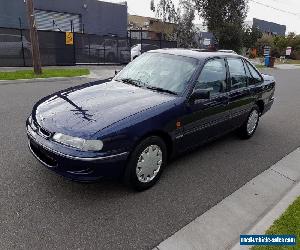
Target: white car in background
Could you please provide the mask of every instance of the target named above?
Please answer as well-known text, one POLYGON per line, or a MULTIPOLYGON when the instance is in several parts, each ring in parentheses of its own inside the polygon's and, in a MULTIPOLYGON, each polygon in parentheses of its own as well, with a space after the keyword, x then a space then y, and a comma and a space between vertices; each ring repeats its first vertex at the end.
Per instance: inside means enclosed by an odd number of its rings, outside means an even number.
POLYGON ((218 50, 218 52, 226 53, 237 54, 234 50, 218 50))
POLYGON ((150 44, 138 44, 134 45, 131 49, 131 61, 133 60, 142 54, 142 53, 152 50, 160 49, 160 47, 156 45, 150 44))
POLYGON ((127 63, 130 61, 130 49, 127 44, 127 41, 123 40, 116 41, 118 40, 114 39, 105 39, 105 40, 99 43, 92 43, 89 45, 85 45, 84 48, 84 52, 85 54, 90 56, 95 57, 98 59, 104 60, 107 62, 116 63, 114 62, 127 63))

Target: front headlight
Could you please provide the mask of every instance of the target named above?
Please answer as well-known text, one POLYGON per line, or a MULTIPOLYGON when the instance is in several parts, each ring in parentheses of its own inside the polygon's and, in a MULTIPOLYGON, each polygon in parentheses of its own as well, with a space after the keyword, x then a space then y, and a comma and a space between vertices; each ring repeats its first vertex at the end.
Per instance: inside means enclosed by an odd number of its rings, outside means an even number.
POLYGON ((80 138, 70 136, 59 133, 55 133, 53 137, 53 140, 59 143, 72 147, 79 149, 83 151, 98 151, 102 150, 103 146, 103 142, 100 140, 87 140, 80 138))

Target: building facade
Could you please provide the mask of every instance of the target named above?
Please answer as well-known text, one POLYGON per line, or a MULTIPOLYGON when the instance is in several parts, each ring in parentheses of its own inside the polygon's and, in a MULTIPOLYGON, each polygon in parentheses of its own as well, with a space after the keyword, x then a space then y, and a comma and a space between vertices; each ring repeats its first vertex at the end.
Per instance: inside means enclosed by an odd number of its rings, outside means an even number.
MULTIPOLYGON (((82 32, 89 34, 106 35, 113 35, 123 37, 127 36, 127 6, 126 2, 122 3, 115 3, 93 0, 35 0, 34 2, 36 22, 38 29, 41 30, 69 31, 82 32)), ((27 22, 26 5, 23 0, 0 0, 0 27, 7 28, 28 28, 27 22)))
POLYGON ((253 18, 253 21, 246 21, 245 24, 246 25, 250 27, 256 27, 263 33, 265 33, 271 35, 278 35, 285 36, 286 32, 286 26, 284 25, 279 24, 262 20, 255 18, 253 18))
POLYGON ((139 39, 140 39, 141 33, 143 39, 149 39, 158 40, 162 38, 161 36, 165 37, 170 39, 170 38, 174 32, 176 27, 176 24, 167 22, 163 22, 159 19, 154 18, 135 15, 129 15, 128 18, 128 30, 135 31, 137 32, 131 32, 132 38, 139 39), (138 32, 138 30, 142 30, 140 29, 144 30, 142 32, 138 32))

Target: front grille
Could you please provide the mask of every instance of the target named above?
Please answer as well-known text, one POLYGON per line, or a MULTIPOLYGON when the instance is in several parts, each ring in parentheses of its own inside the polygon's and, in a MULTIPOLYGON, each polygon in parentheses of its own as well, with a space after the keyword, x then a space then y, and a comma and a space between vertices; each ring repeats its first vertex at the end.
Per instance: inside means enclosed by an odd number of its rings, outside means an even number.
POLYGON ((47 151, 41 148, 34 144, 35 143, 30 142, 30 147, 33 152, 39 159, 41 161, 47 165, 51 167, 57 167, 57 161, 53 158, 51 156, 47 151))
POLYGON ((31 122, 30 125, 34 131, 43 137, 47 139, 47 138, 51 137, 52 133, 43 128, 36 122, 32 119, 31 118, 31 122))

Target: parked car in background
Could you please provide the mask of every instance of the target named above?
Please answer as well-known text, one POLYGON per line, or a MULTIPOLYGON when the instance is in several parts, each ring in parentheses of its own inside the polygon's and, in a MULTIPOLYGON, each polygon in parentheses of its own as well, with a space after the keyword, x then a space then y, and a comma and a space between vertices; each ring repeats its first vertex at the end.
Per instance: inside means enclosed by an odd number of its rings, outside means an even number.
POLYGON ((134 45, 131 49, 131 61, 138 57, 139 56, 143 53, 151 50, 155 50, 159 49, 159 46, 151 44, 138 44, 134 45))
POLYGON ((218 50, 218 52, 226 53, 237 54, 234 50, 227 50, 221 49, 223 50, 218 50))
POLYGON ((89 45, 85 45, 85 54, 94 57, 98 58, 104 62, 109 62, 114 63, 118 62, 122 63, 126 63, 130 62, 131 57, 130 54, 130 48, 129 48, 126 40, 108 39, 106 39, 100 43, 92 43, 89 45))
POLYGON ((27 40, 25 36, 22 37, 22 40, 20 35, 6 34, 0 34, 0 55, 3 56, 23 56, 22 45, 23 42, 24 54, 26 56, 30 56, 31 50, 31 43, 27 40))
POLYGON ((157 50, 145 53, 129 64, 111 81, 83 85, 60 91, 44 98, 34 105, 32 113, 26 123, 30 149, 33 155, 49 169, 68 178, 81 181, 93 181, 105 176, 120 178, 137 190, 144 190, 154 185, 159 179, 168 161, 171 157, 235 130, 245 139, 252 138, 257 128, 260 117, 270 109, 274 101, 275 81, 272 76, 262 74, 245 58, 238 55, 215 52, 203 52, 181 49, 169 49, 165 50, 157 50))

